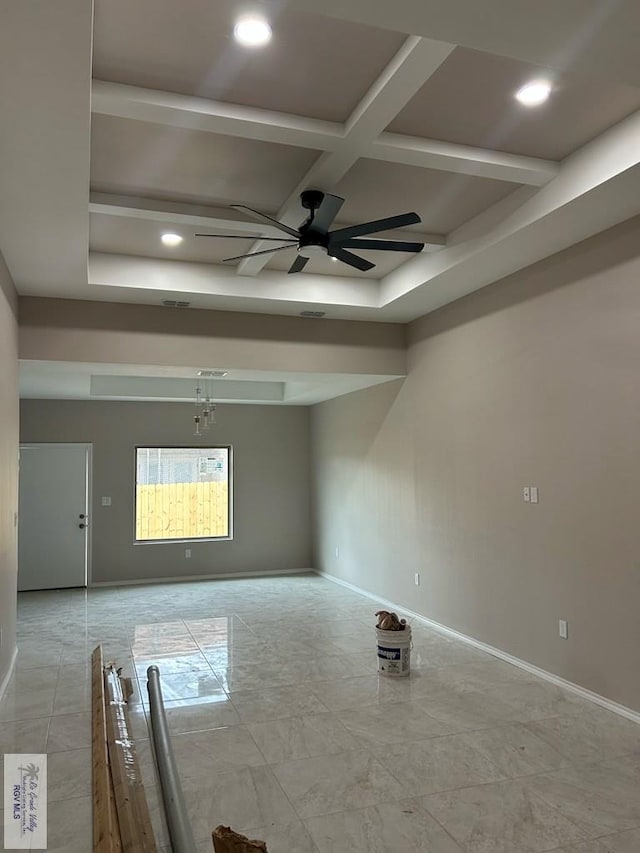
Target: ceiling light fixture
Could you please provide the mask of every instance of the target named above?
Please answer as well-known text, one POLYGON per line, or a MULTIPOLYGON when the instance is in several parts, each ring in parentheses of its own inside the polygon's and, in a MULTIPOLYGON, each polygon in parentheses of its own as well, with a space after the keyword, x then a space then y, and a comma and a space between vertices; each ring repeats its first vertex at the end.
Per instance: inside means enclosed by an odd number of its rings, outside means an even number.
POLYGON ((183 240, 182 236, 174 233, 163 233, 161 237, 162 243, 167 246, 172 247, 178 246, 183 240))
POLYGON ((259 47, 265 45, 271 40, 272 32, 270 25, 264 18, 257 16, 246 16, 239 19, 236 23, 234 29, 234 35, 237 42, 246 47, 259 47))
POLYGON ((551 84, 548 80, 540 79, 529 82, 517 91, 515 97, 522 104, 530 107, 540 105, 548 99, 552 88, 551 84))
POLYGON ((213 400, 213 381, 206 375, 214 373, 214 371, 199 371, 198 376, 206 378, 198 380, 195 393, 195 403, 196 411, 193 418, 194 424, 194 436, 200 437, 212 427, 216 425, 215 411, 217 406, 213 400), (204 395, 203 392, 202 385, 204 385, 204 395))

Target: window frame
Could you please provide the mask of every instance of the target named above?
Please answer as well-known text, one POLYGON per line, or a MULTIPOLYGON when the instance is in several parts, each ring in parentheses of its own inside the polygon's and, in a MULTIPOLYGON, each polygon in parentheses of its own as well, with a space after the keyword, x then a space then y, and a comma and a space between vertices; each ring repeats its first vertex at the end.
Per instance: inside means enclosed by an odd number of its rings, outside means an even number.
POLYGON ((133 545, 161 545, 185 543, 202 543, 232 541, 234 537, 234 511, 234 491, 233 487, 234 479, 233 446, 229 444, 209 444, 205 445, 187 444, 167 444, 163 445, 135 444, 133 452, 133 545), (224 536, 151 539, 136 539, 137 519, 137 466, 139 450, 196 450, 200 451, 213 450, 227 450, 228 527, 228 534, 224 536))

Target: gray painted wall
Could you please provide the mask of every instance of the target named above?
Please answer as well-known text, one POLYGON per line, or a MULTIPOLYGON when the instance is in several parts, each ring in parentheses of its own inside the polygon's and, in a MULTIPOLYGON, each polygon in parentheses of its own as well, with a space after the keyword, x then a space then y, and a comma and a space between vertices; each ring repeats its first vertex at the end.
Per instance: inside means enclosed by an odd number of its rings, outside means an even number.
POLYGON ((309 464, 309 409, 302 407, 231 405, 217 406, 217 426, 210 442, 234 446, 234 537, 232 541, 149 544, 133 544, 134 445, 196 445, 193 435, 193 406, 187 404, 155 403, 27 400, 21 406, 21 442, 93 442, 92 580, 97 582, 242 572, 266 572, 310 567, 309 464), (112 497, 112 507, 101 507, 100 500, 103 495, 112 497), (185 547, 191 547, 193 557, 185 559, 185 547))
POLYGON ((14 286, 1 253, 0 256, 0 627, 2 631, 2 645, 0 649, 0 687, 7 676, 15 648, 16 619, 17 542, 15 520, 17 509, 18 443, 18 362, 17 297, 14 286))
POLYGON ((640 475, 640 219, 632 220, 414 322, 409 329, 409 377, 318 405, 311 410, 317 567, 640 711, 640 527, 638 519, 640 475), (522 488, 527 485, 539 487, 539 505, 523 503, 522 488), (569 621, 569 641, 558 637, 558 619, 569 621), (421 572, 421 587, 414 587, 414 572, 421 572))

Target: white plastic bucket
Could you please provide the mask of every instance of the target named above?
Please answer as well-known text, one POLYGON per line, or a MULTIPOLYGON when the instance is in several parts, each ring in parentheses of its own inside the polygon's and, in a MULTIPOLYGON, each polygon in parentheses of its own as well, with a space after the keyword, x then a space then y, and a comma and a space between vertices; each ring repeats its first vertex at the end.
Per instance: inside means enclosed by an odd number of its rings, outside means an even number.
POLYGON ((411 634, 411 629, 408 624, 403 631, 389 631, 376 628, 377 642, 378 673, 388 676, 409 676, 410 668, 411 634))

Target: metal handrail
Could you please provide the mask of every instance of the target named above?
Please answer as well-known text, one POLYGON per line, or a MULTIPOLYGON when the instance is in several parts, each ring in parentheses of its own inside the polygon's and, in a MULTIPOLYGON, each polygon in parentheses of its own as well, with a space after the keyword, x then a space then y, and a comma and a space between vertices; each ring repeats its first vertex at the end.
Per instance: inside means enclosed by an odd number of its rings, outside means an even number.
POLYGON ((147 670, 147 687, 150 705, 151 728, 157 767, 161 786, 167 824, 174 853, 198 853, 187 813, 167 724, 160 682, 160 674, 157 666, 150 666, 147 670))

